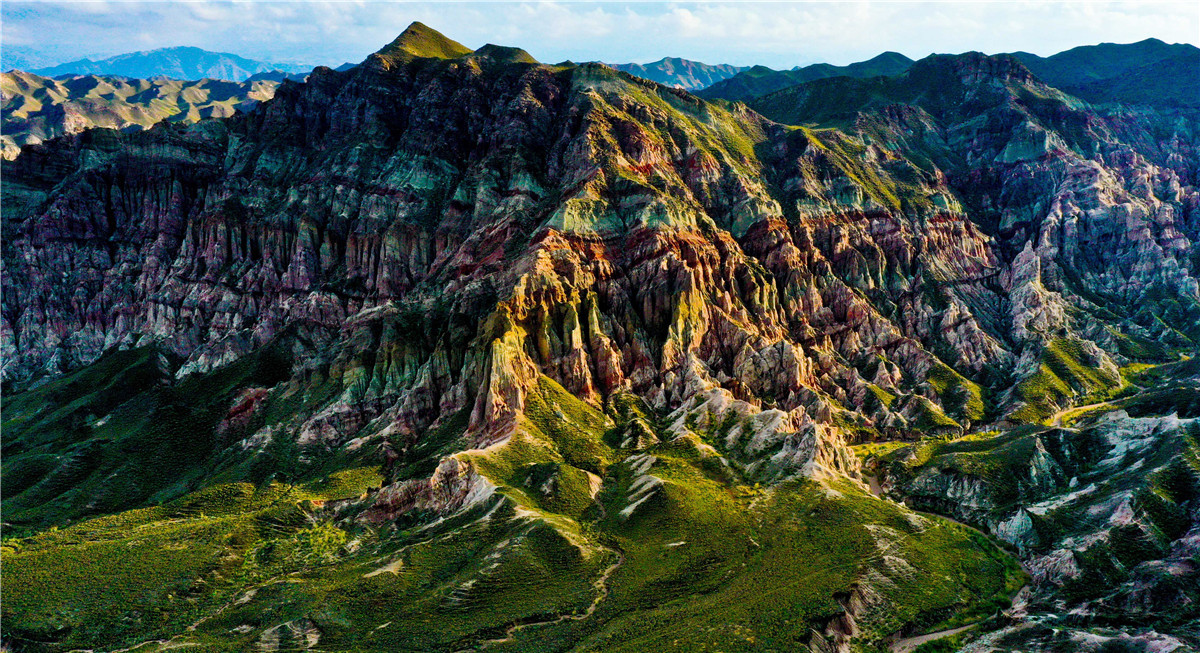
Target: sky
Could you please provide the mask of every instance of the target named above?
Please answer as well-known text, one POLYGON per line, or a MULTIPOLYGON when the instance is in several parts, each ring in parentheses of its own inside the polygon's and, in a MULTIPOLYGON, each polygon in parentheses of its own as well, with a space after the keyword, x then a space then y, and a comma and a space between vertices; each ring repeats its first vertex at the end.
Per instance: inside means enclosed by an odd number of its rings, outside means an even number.
POLYGON ((1200 45, 1200 2, 1105 2, 1086 0, 1047 2, 909 2, 905 1, 811 2, 500 2, 266 1, 252 0, 32 2, 0 1, 0 55, 3 69, 45 66, 86 57, 95 59, 133 51, 188 45, 274 62, 332 65, 359 61, 388 42, 416 19, 474 49, 486 43, 521 46, 542 62, 601 60, 609 63, 646 62, 670 55, 711 63, 760 64, 782 69, 818 62, 846 64, 892 49, 915 59, 933 53, 1028 51, 1045 56, 1076 46, 1106 42, 1129 43, 1151 37, 1200 45))

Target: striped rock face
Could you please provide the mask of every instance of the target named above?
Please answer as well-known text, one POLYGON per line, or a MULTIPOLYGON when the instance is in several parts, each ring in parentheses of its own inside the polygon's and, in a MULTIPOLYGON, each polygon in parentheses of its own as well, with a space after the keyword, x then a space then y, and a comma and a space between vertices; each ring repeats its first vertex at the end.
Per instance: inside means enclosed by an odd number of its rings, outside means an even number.
MULTIPOLYGON (((234 646, 439 650, 521 644, 544 650, 690 647, 700 641, 731 650, 851 650, 961 616, 962 624, 996 612, 1021 583, 1021 571, 979 533, 870 496, 863 476, 883 476, 885 491, 992 531, 1030 555, 1028 513, 1004 501, 1046 501, 1069 477, 1042 433, 1081 404, 1110 410, 1165 383, 1185 387, 1200 334, 1200 174, 1196 115, 1187 111, 1092 107, 1042 83, 1015 59, 972 54, 919 60, 896 78, 818 80, 742 104, 715 103, 599 65, 544 66, 516 48, 467 49, 418 24, 359 66, 340 72, 318 67, 303 84, 283 83, 271 99, 232 117, 125 132, 94 129, 28 148, 4 166, 4 295, 0 326, 5 392, 5 518, 34 532, 65 521, 148 506, 136 523, 163 530, 185 517, 227 535, 201 560, 179 555, 179 577, 205 618, 193 631, 234 646), (994 430, 1030 438, 1020 453, 1038 473, 1010 498, 995 471, 936 475, 915 440, 973 438, 994 430), (285 587, 269 579, 319 568, 327 571, 285 587), (890 441, 889 458, 867 454, 890 441), (672 600, 707 596, 689 608, 672 600)), ((65 647, 186 636, 177 596, 134 589, 116 599, 130 613, 166 606, 157 616, 111 623, 85 607, 65 618, 29 597, 4 614, 20 641, 55 639, 65 647)), ((37 534, 4 564, 33 580, 60 543, 37 534)), ((1186 527, 1197 514, 1186 493, 1170 497, 1186 527)), ((196 533, 162 530, 162 551, 189 541, 196 533)), ((126 547, 119 525, 95 536, 126 547)), ((1197 483, 1189 466, 1179 487, 1197 483)))

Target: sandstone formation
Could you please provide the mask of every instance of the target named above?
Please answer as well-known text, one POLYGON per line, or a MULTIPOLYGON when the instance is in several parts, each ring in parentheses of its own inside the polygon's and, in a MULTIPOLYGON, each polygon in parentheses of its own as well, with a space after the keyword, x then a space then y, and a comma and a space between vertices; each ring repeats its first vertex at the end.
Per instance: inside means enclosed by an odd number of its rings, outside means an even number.
MULTIPOLYGON (((981 609, 982 583, 1005 604, 1018 574, 978 533, 867 497, 855 444, 940 439, 1062 418, 1062 410, 1136 392, 1125 371, 1194 355, 1200 340, 1200 120, 1188 109, 1094 108, 1042 82, 1013 57, 972 54, 924 58, 893 78, 816 80, 744 103, 714 103, 598 64, 544 66, 520 49, 489 45, 473 51, 417 23, 392 43, 345 72, 317 67, 304 83, 282 83, 271 100, 224 119, 162 123, 138 133, 96 128, 26 148, 4 165, 3 300, 0 324, 4 387, 19 403, 4 467, 20 473, 5 499, 22 523, 37 526, 132 507, 166 505, 219 482, 306 483, 353 464, 383 466, 380 484, 344 497, 312 490, 282 549, 238 549, 265 569, 287 560, 376 566, 322 579, 303 599, 251 593, 239 606, 271 606, 252 621, 240 608, 204 627, 269 648, 288 642, 385 648, 388 623, 359 628, 355 579, 401 577, 412 625, 446 613, 443 631, 410 633, 413 648, 686 646, 669 626, 676 617, 729 649, 847 651, 981 609), (820 582, 788 584, 786 607, 739 604, 741 630, 709 628, 704 609, 659 602, 693 592, 724 610, 760 572, 832 555, 820 582), (168 461, 164 450, 138 444, 140 428, 185 449, 191 462, 126 481, 131 461, 168 461), (478 556, 459 561, 446 542, 471 542, 478 556), (818 546, 825 528, 843 528, 835 546, 818 546), (511 578, 546 584, 522 593, 511 578), (989 570, 973 579, 959 564, 989 570)), ((987 477, 939 474, 914 459, 889 484, 895 496, 985 527, 1029 557, 1036 601, 1054 602, 1045 580, 1071 545, 1029 533, 1040 505, 998 504, 987 477)), ((1047 502, 1072 481, 1071 438, 1049 431, 1030 440, 1028 476, 1016 484, 1022 502, 1047 502)), ((1085 605, 1093 616, 1119 603, 1128 614, 1184 595, 1132 583, 1085 605)), ((1189 579, 1190 535, 1181 535, 1146 574, 1189 579)), ((28 633, 69 632, 83 632, 57 615, 28 626, 28 633)), ((204 587, 269 580, 224 569, 204 587)))

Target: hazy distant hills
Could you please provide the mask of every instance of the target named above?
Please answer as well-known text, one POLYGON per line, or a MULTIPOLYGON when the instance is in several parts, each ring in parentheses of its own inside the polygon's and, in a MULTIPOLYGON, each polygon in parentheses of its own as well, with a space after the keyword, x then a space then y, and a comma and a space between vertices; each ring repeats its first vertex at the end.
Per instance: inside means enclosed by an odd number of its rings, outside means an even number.
MULTIPOLYGON (((1165 105, 1200 105, 1200 49, 1188 44, 1169 44, 1154 38, 1136 43, 1081 46, 1045 58, 1025 51, 1011 54, 1043 81, 1089 102, 1112 102, 1165 105)), ((907 70, 914 61, 901 53, 886 52, 864 61, 842 66, 819 63, 787 70, 705 63, 671 56, 649 63, 608 64, 613 68, 663 84, 698 93, 706 98, 747 101, 802 83, 839 76, 862 78, 899 75, 907 70)), ((34 68, 32 72, 49 77, 68 75, 116 75, 143 79, 157 77, 188 80, 217 79, 236 81, 303 81, 311 70, 310 66, 265 62, 227 53, 213 52, 194 47, 173 47, 125 54, 99 60, 82 59, 49 67, 34 68)), ((335 69, 341 71, 355 66, 346 62, 335 69)), ((15 63, 10 55, 5 63, 11 67, 15 63)))
POLYGON ((802 83, 819 79, 842 76, 861 78, 898 75, 908 69, 914 61, 897 52, 885 52, 869 60, 842 66, 820 63, 788 70, 776 70, 763 66, 755 66, 728 79, 715 83, 699 95, 709 99, 746 100, 802 83))
POLYGON ((1120 102, 1134 104, 1170 105, 1175 104, 1194 106, 1200 104, 1200 48, 1187 44, 1169 44, 1157 39, 1146 40, 1130 44, 1103 43, 1098 45, 1077 47, 1045 58, 1026 52, 1017 52, 1012 55, 1022 62, 1038 77, 1049 84, 1090 102, 1120 102))
MULTIPOLYGON (((1200 48, 1187 44, 1169 44, 1157 39, 1148 39, 1137 43, 1082 46, 1047 57, 1019 51, 1011 55, 1047 84, 1089 102, 1163 106, 1200 105, 1200 48)), ((914 61, 898 53, 886 52, 869 60, 845 66, 818 64, 782 71, 755 65, 698 93, 704 98, 749 101, 800 84, 833 77, 865 78, 900 75, 910 68, 914 61)))
POLYGON ((624 64, 610 64, 613 68, 666 85, 693 91, 701 90, 721 81, 732 77, 749 68, 745 66, 735 66, 727 64, 712 65, 675 57, 665 57, 661 60, 645 64, 630 63, 624 64))
POLYGON ((4 158, 13 158, 19 153, 20 147, 94 127, 121 129, 144 129, 162 120, 193 122, 205 118, 230 116, 239 109, 273 97, 277 83, 272 81, 234 82, 210 79, 184 81, 160 77, 148 80, 109 76, 86 75, 54 79, 21 71, 0 73, 0 115, 3 134, 0 138, 4 158))
MULTIPOLYGON (((308 70, 298 73, 290 73, 279 70, 273 70, 255 74, 246 79, 247 82, 266 81, 281 82, 287 80, 301 82, 306 80, 310 72, 308 70)), ((356 66, 357 64, 347 62, 335 68, 336 71, 341 72, 348 70, 356 66)))
POLYGON ((218 79, 239 82, 246 81, 253 75, 278 71, 282 73, 307 73, 312 66, 263 62, 228 53, 213 52, 194 47, 172 47, 124 54, 97 61, 82 59, 44 68, 35 69, 31 72, 50 77, 65 75, 115 75, 136 78, 166 77, 185 80, 218 79))

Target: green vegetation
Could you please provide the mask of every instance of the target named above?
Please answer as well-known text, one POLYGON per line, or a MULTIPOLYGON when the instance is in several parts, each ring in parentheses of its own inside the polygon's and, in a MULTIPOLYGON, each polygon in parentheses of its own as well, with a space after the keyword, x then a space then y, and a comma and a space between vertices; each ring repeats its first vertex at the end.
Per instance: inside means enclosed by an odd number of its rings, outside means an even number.
POLYGON ((909 442, 899 441, 887 441, 885 442, 877 442, 854 445, 851 448, 859 458, 865 462, 874 459, 890 458, 890 455, 899 450, 913 445, 909 442))
POLYGON ((981 386, 967 379, 940 361, 935 361, 928 374, 928 381, 937 393, 949 413, 958 419, 968 422, 977 422, 984 418, 985 410, 981 386))
POLYGON ((890 408, 897 398, 895 394, 887 391, 874 384, 868 384, 868 389, 877 400, 881 404, 885 407, 890 408))
POLYGON ((1084 355, 1079 343, 1069 339, 1057 339, 1048 344, 1042 354, 1038 370, 1016 386, 1016 395, 1025 402, 1024 406, 1009 415, 1009 420, 1017 422, 1036 422, 1051 416, 1059 406, 1071 401, 1087 402, 1108 399, 1125 384, 1119 374, 1111 374, 1100 368, 1083 362, 1084 355))
POLYGON ((452 59, 472 53, 469 48, 449 38, 419 22, 412 22, 396 39, 376 53, 393 65, 399 65, 419 58, 452 59))
POLYGON ((1039 454, 1039 447, 1057 450, 1068 446, 1074 453, 1076 465, 1083 465, 1097 457, 1102 449, 1099 439, 1093 434, 1075 435, 1069 445, 1055 439, 1038 427, 1026 426, 1005 431, 976 434, 952 440, 929 440, 903 447, 882 449, 876 457, 892 479, 902 485, 927 469, 932 468, 947 478, 964 477, 982 481, 987 489, 987 499, 996 511, 1004 511, 1019 502, 1036 499, 1046 489, 1040 486, 1037 476, 1031 471, 1039 454))
POLYGON ((926 433, 936 437, 945 434, 961 432, 963 427, 945 414, 940 407, 925 397, 915 394, 913 398, 916 407, 915 418, 912 422, 913 428, 919 432, 926 433))
POLYGON ((1166 362, 1171 360, 1171 351, 1160 342, 1132 334, 1125 333, 1111 328, 1107 331, 1116 340, 1119 353, 1124 356, 1136 360, 1146 360, 1160 362, 1166 362))
POLYGON ((864 157, 866 147, 861 141, 835 129, 816 130, 803 127, 789 133, 788 139, 803 139, 825 156, 825 160, 832 169, 843 175, 879 206, 899 211, 912 206, 928 206, 928 200, 920 189, 914 185, 902 182, 892 177, 879 166, 869 164, 864 157))
MULTIPOLYGON (((275 385, 289 372, 290 363, 284 346, 271 346, 211 373, 193 375, 175 383, 169 357, 152 348, 111 352, 90 366, 23 393, 6 398, 4 417, 4 471, 15 471, 16 483, 5 485, 5 520, 19 527, 39 528, 84 516, 168 501, 198 487, 222 460, 222 452, 234 442, 217 429, 244 389, 275 385)), ((249 464, 248 456, 235 449, 224 453, 225 465, 249 464)), ((250 467, 228 474, 230 481, 249 476, 250 467)), ((274 464, 294 462, 294 457, 274 464)))
MULTIPOLYGON (((218 606, 228 593, 245 582, 246 566, 265 550, 288 551, 274 555, 281 565, 302 566, 334 557, 345 535, 329 524, 311 524, 301 506, 302 501, 325 500, 331 496, 280 483, 259 488, 242 483, 213 486, 158 507, 135 510, 85 521, 63 529, 52 528, 34 536, 6 541, 3 556, 6 590, 3 611, 6 632, 18 641, 57 638, 66 644, 115 643, 175 635, 218 606)), ((342 491, 350 487, 343 478, 342 491)))
MULTIPOLYGON (((791 649, 843 610, 838 599, 867 586, 884 598, 858 617, 863 642, 877 642, 898 629, 977 620, 995 612, 1024 580, 1013 562, 976 532, 949 522, 916 516, 900 506, 874 498, 850 482, 791 482, 767 490, 750 486, 694 434, 671 441, 653 410, 631 395, 613 398, 612 417, 569 394, 554 381, 541 378, 514 437, 497 446, 455 454, 499 489, 454 516, 419 511, 378 523, 371 516, 371 490, 384 481, 378 469, 344 460, 342 467, 300 483, 227 483, 208 486, 159 505, 92 519, 4 542, 6 636, 18 641, 55 639, 70 648, 168 639, 213 650, 245 650, 289 623, 296 633, 311 625, 323 648, 338 650, 454 650, 507 636, 500 649, 692 650, 701 643, 729 650, 791 649), (661 442, 628 457, 608 442, 635 421, 661 442)), ((426 453, 436 458, 459 438, 465 417, 448 420, 426 453)), ((729 419, 712 419, 713 429, 730 429, 729 419)))
POLYGON ((976 633, 968 630, 925 643, 913 650, 913 653, 955 653, 959 651, 972 639, 976 636, 976 633))

